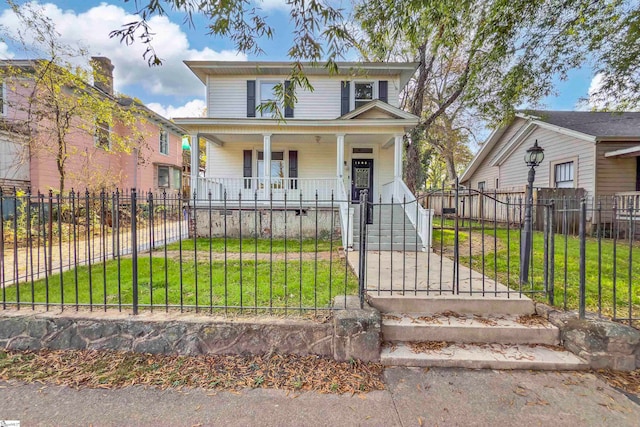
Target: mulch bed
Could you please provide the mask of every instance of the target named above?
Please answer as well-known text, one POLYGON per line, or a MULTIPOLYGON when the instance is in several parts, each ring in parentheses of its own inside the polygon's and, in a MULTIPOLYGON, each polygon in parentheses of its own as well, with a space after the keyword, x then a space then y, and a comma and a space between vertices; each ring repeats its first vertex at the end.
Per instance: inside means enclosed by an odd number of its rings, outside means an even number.
POLYGON ((224 390, 236 390, 244 388, 270 388, 297 391, 315 391, 323 393, 359 393, 385 389, 382 381, 383 369, 381 364, 356 361, 342 362, 315 356, 287 356, 275 354, 260 356, 225 356, 219 355, 195 356, 156 355, 107 351, 52 351, 44 350, 37 352, 0 351, 0 379, 61 385, 77 388, 101 388, 108 389, 132 386, 153 386, 161 389, 191 387, 224 390))

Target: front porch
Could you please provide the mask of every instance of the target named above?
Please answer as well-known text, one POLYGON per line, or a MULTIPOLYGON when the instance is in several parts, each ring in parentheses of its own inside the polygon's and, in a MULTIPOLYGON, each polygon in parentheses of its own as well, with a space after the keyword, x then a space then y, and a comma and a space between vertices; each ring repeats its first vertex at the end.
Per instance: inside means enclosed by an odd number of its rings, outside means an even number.
POLYGON ((374 101, 334 120, 311 120, 289 119, 285 122, 267 118, 251 119, 178 119, 179 124, 190 130, 192 143, 191 162, 195 165, 200 157, 197 140, 206 140, 206 169, 203 177, 192 167, 191 183, 195 183, 193 200, 195 207, 236 210, 267 209, 285 211, 295 211, 297 215, 308 215, 315 210, 335 210, 339 215, 339 225, 344 247, 354 249, 354 210, 359 204, 361 191, 367 190, 369 204, 396 202, 406 213, 408 222, 420 236, 420 248, 428 247, 426 214, 402 180, 404 135, 417 123, 417 118, 385 103, 374 101))

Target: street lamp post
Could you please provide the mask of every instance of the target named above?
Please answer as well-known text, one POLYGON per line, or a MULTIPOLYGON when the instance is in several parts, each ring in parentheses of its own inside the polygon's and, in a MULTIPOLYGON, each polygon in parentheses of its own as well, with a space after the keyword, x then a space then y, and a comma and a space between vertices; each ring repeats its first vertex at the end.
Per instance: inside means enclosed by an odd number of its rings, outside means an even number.
POLYGON ((529 283, 530 256, 532 245, 532 218, 533 196, 533 185, 535 178, 535 168, 540 165, 544 158, 544 149, 538 146, 537 139, 533 146, 526 151, 524 159, 526 164, 529 168, 528 175, 528 182, 526 194, 524 228, 522 234, 520 257, 520 283, 529 283))

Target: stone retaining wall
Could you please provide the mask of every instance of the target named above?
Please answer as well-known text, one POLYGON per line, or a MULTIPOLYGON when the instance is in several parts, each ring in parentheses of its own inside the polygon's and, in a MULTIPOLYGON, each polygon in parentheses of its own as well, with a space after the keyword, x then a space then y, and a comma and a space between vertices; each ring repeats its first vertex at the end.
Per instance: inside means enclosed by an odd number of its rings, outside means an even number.
POLYGON ((610 369, 630 371, 640 367, 640 331, 627 325, 600 318, 595 315, 588 314, 585 319, 580 320, 576 312, 566 312, 557 310, 539 302, 536 306, 536 312, 541 316, 547 319, 561 331, 561 339, 565 348, 586 360, 593 369, 610 369))
POLYGON ((37 313, 6 311, 0 312, 0 348, 13 350, 67 349, 90 350, 108 350, 187 355, 212 354, 261 354, 273 352, 287 354, 307 355, 311 354, 332 357, 339 361, 344 361, 352 358, 367 361, 379 361, 380 343, 380 314, 376 310, 368 308, 364 310, 357 308, 354 300, 350 299, 347 309, 335 312, 333 318, 324 323, 309 320, 266 317, 230 319, 186 314, 144 313, 137 316, 117 313, 37 313))
POLYGON ((242 231, 242 237, 277 238, 294 238, 312 239, 318 234, 319 239, 339 238, 341 234, 340 216, 337 207, 333 210, 329 208, 310 208, 296 209, 294 205, 286 210, 276 208, 272 210, 259 208, 253 211, 251 201, 247 201, 247 209, 242 211, 242 216, 238 209, 212 209, 197 207, 195 211, 195 228, 198 237, 209 237, 210 233, 214 237, 224 237, 225 233, 231 237, 239 237, 242 231))

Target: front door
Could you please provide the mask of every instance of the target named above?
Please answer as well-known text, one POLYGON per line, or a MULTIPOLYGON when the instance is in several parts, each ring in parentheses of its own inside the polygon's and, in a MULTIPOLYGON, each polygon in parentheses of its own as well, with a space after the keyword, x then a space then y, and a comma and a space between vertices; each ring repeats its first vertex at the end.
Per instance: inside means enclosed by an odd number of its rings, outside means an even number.
POLYGON ((369 203, 367 209, 367 223, 372 224, 373 196, 373 159, 352 159, 352 202, 359 203, 360 197, 360 192, 363 190, 368 190, 368 201, 369 203))

